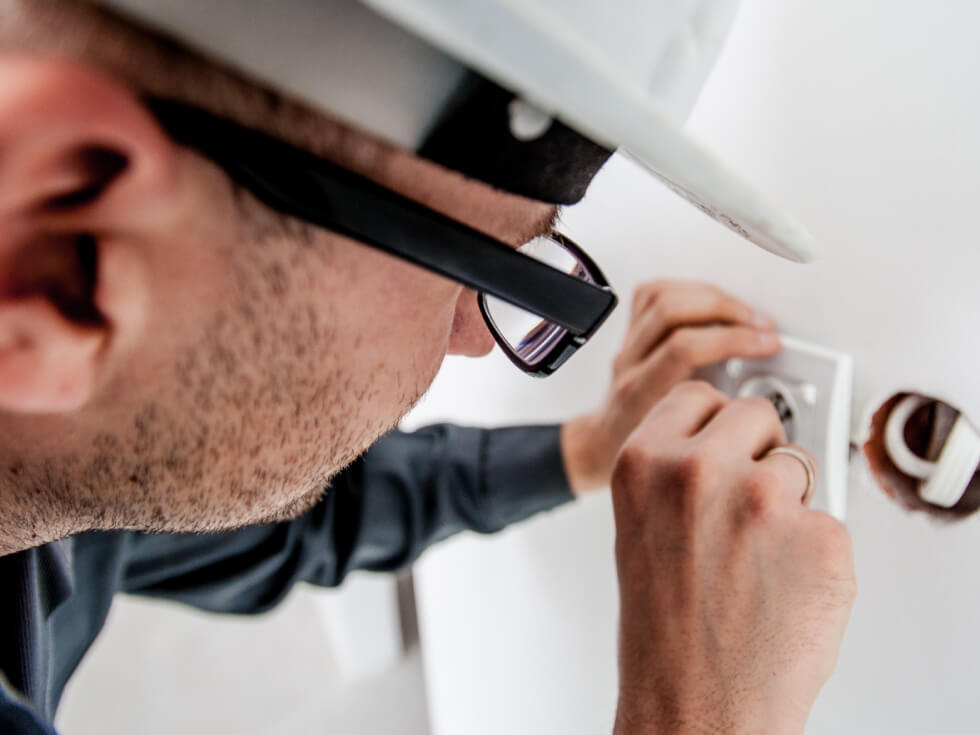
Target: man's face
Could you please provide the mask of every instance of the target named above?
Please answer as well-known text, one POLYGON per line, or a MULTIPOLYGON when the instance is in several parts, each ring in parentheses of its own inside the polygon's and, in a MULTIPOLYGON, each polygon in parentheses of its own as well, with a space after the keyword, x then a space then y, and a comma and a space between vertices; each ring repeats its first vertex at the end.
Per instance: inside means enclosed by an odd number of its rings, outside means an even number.
MULTIPOLYGON (((294 514, 318 498, 329 478, 395 423, 429 386, 447 352, 482 356, 492 347, 472 291, 345 238, 279 217, 233 185, 212 162, 167 140, 136 96, 109 76, 39 58, 0 57, 0 269, 5 287, 0 308, 0 434, 10 474, 40 487, 79 525, 64 532, 99 526, 207 531, 294 514)), ((549 227, 554 207, 503 193, 354 135, 346 143, 369 153, 343 157, 381 184, 516 246, 549 227)))

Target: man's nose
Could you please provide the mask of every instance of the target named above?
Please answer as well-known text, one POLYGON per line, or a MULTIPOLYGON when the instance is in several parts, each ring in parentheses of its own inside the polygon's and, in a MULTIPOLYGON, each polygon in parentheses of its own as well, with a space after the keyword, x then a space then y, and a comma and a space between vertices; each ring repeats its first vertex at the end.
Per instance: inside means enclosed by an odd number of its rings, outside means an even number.
POLYGON ((495 341, 488 329, 480 312, 476 292, 465 288, 460 294, 457 300, 449 343, 448 354, 455 354, 473 357, 483 356, 489 353, 495 345, 495 341))

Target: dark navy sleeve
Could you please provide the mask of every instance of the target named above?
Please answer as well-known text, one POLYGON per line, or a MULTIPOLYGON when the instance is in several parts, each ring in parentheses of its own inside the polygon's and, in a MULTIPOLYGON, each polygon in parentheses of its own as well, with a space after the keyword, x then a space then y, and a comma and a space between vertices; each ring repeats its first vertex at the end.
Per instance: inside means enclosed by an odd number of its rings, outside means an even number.
POLYGON ((558 426, 522 427, 487 430, 439 424, 413 433, 395 432, 384 437, 332 482, 321 502, 295 521, 250 527, 226 533, 205 535, 129 534, 122 590, 169 598, 212 611, 248 613, 264 611, 283 598, 295 582, 304 581, 323 586, 337 586, 351 570, 394 571, 409 565, 427 546, 465 529, 487 534, 572 499, 561 456, 558 426))
POLYGON ((2 675, 0 673, 0 735, 57 735, 52 724, 44 720, 35 709, 15 696, 5 685, 2 675))

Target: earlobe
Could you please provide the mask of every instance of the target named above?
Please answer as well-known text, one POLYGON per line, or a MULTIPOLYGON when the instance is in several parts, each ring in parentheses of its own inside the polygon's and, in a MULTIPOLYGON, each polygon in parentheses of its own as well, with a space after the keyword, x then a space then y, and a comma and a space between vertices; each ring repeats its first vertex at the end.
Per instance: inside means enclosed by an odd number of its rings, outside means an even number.
POLYGON ((104 343, 105 333, 104 328, 80 325, 67 320, 46 298, 35 297, 25 299, 3 301, 0 305, 0 410, 23 413, 59 413, 72 411, 82 406, 91 397, 100 349, 104 343))

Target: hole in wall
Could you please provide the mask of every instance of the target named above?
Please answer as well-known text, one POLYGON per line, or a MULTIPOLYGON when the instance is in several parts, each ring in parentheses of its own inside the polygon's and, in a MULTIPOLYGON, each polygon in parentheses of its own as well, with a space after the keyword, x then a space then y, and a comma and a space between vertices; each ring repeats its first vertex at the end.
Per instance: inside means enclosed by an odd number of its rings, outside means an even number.
POLYGON ((907 393, 898 393, 883 402, 873 415, 868 439, 862 447, 874 481, 887 495, 909 511, 924 512, 934 517, 951 521, 967 518, 980 509, 980 472, 974 472, 961 496, 951 507, 944 507, 925 500, 921 496, 925 479, 920 476, 930 472, 929 466, 937 461, 951 434, 960 413, 955 407, 930 397, 907 393), (895 450, 895 438, 889 441, 887 436, 890 419, 893 423, 899 419, 900 437, 908 451, 904 454, 895 450))

